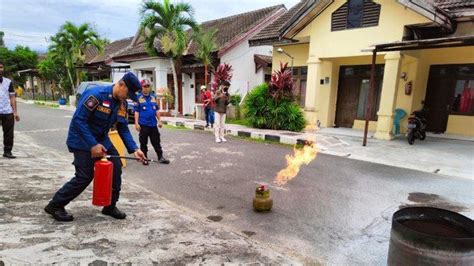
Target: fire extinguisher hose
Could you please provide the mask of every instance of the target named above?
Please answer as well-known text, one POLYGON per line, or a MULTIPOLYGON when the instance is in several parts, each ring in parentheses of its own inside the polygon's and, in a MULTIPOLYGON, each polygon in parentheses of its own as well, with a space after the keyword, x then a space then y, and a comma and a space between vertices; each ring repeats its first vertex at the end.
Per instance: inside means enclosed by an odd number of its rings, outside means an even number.
MULTIPOLYGON (((104 157, 108 159, 112 158, 116 158, 130 160, 138 161, 140 160, 134 157, 121 156, 115 155, 107 155, 104 157)), ((158 161, 151 159, 147 159, 144 161, 149 162, 159 163, 158 161)))

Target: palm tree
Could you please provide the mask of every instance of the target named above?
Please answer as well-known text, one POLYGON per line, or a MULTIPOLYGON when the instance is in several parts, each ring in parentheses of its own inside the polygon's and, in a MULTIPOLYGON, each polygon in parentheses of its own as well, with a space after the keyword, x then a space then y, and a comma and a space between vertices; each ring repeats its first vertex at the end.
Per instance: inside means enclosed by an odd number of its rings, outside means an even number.
POLYGON ((51 37, 52 44, 49 47, 49 49, 52 59, 63 62, 65 68, 67 73, 69 79, 71 89, 72 88, 74 87, 74 80, 71 72, 74 68, 73 64, 72 53, 69 52, 72 46, 71 42, 67 39, 61 33, 57 33, 57 34, 51 37))
POLYGON ((173 76, 175 97, 175 110, 179 110, 178 95, 178 84, 177 63, 186 50, 189 42, 186 30, 190 27, 192 28, 196 27, 196 23, 193 17, 193 9, 190 4, 181 2, 174 4, 170 3, 170 0, 165 0, 157 2, 151 0, 147 0, 142 4, 141 15, 142 15, 140 31, 145 37, 145 42, 148 53, 152 56, 156 56, 158 53, 155 46, 155 41, 158 40, 161 46, 161 50, 169 59, 171 64, 173 76))
POLYGON ((85 62, 85 50, 91 47, 95 48, 100 52, 102 52, 104 47, 105 41, 100 38, 98 33, 86 22, 78 26, 68 21, 63 25, 62 25, 59 32, 50 39, 53 43, 50 48, 58 56, 62 57, 67 68, 69 68, 68 73, 72 86, 75 85, 72 78, 71 69, 75 69, 76 87, 80 85, 82 72, 81 69, 85 62))
POLYGON ((212 64, 213 56, 212 58, 212 53, 218 50, 217 44, 215 40, 215 36, 217 32, 217 29, 213 29, 206 32, 202 32, 202 30, 198 28, 194 33, 193 39, 196 41, 197 46, 197 50, 194 55, 204 64, 205 72, 205 84, 207 87, 208 81, 208 66, 212 64))

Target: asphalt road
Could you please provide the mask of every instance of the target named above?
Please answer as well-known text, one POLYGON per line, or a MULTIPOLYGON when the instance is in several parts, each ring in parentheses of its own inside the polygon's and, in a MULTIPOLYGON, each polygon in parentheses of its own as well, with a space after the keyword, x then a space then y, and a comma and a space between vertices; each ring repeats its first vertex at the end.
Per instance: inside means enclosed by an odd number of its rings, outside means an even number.
MULTIPOLYGON (((230 138, 228 143, 216 144, 211 134, 206 132, 172 129, 162 129, 162 143, 167 157, 172 161, 170 165, 151 165, 146 167, 132 161, 126 169, 124 178, 133 181, 175 203, 185 207, 203 217, 213 216, 214 220, 229 226, 233 230, 273 245, 287 248, 314 260, 334 265, 345 264, 385 265, 392 214, 401 207, 411 205, 431 206, 454 210, 474 219, 474 182, 466 179, 459 179, 320 154, 315 161, 303 168, 298 176, 284 187, 276 187, 272 181, 276 173, 285 166, 285 155, 292 152, 291 147, 230 138), (260 183, 270 184, 274 203, 274 211, 264 214, 256 213, 251 209, 255 186, 260 183)), ((22 120, 16 127, 17 134, 29 134, 40 145, 68 156, 65 145, 68 124, 72 115, 70 111, 20 104, 22 120)))

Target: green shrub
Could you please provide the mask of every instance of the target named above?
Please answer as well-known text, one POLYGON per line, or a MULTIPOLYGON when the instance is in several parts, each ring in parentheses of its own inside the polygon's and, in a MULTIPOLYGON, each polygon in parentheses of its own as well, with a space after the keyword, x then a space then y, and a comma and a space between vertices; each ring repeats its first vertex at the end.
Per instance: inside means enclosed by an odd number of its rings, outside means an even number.
POLYGON ((241 99, 241 95, 239 94, 234 94, 230 96, 230 101, 231 105, 238 107, 240 105, 241 99))
POLYGON ((306 122, 303 113, 298 105, 292 101, 279 99, 278 103, 270 94, 268 84, 264 83, 256 87, 246 96, 244 104, 245 114, 248 120, 253 127, 265 129, 285 130, 296 131, 302 131, 305 127, 306 122))

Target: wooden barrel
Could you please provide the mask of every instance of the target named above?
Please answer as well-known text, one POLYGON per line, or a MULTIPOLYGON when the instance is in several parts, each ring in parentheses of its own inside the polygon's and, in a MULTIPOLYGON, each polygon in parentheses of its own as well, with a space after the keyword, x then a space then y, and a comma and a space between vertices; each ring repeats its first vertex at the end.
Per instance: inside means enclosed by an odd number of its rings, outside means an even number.
POLYGON ((463 265, 474 265, 474 221, 460 214, 446 210, 427 207, 412 207, 399 210, 393 215, 388 260, 388 265, 463 265))

